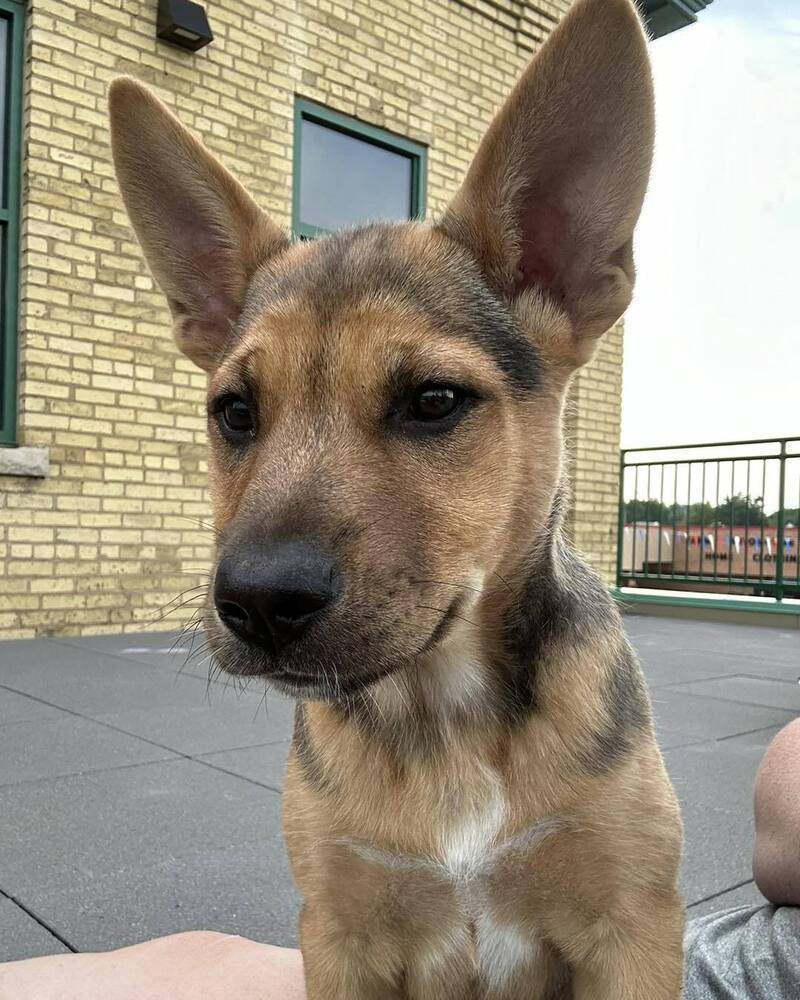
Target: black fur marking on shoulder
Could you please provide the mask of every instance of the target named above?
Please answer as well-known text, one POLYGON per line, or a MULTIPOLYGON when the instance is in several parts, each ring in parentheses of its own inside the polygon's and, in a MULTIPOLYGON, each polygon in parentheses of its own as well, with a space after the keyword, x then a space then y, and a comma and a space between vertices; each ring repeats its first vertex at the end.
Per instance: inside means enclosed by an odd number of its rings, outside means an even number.
MULTIPOLYGON (((523 697, 522 703, 530 711, 537 707, 539 699, 537 690, 541 663, 550 646, 563 640, 579 642, 586 635, 602 626, 602 610, 609 599, 600 582, 563 540, 561 527, 564 503, 564 491, 560 488, 554 497, 548 520, 542 530, 542 545, 531 555, 526 578, 517 599, 507 610, 505 624, 505 644, 508 656, 509 687, 523 697)), ((519 713, 520 720, 528 713, 519 713)))
POLYGON ((546 681, 543 671, 557 668, 557 645, 583 645, 592 642, 611 642, 618 650, 618 663, 608 676, 605 688, 596 694, 607 712, 608 723, 589 737, 589 745, 577 750, 577 757, 582 767, 594 774, 604 773, 623 760, 635 745, 637 737, 650 723, 649 706, 643 680, 634 655, 622 633, 617 610, 610 595, 600 579, 562 539, 560 525, 563 497, 560 491, 554 501, 549 523, 543 532, 548 541, 539 556, 532 558, 527 580, 520 599, 508 613, 506 623, 506 646, 509 654, 511 686, 516 693, 509 706, 518 710, 509 714, 509 722, 519 721, 542 706, 542 686, 546 681), (554 660, 548 657, 549 650, 555 650, 554 660))
POLYGON ((608 714, 608 723, 594 733, 590 747, 578 756, 582 764, 591 774, 605 774, 624 760, 634 748, 638 737, 651 724, 651 716, 644 682, 634 652, 624 640, 619 659, 609 675, 601 697, 608 714))
POLYGON ((304 702, 298 701, 295 708, 293 743, 294 749, 304 777, 316 792, 327 793, 332 790, 332 784, 330 779, 326 774, 314 747, 308 728, 304 702))
POLYGON ((267 264, 250 289, 240 323, 245 327, 276 297, 293 296, 308 302, 323 324, 331 324, 339 310, 361 299, 388 293, 425 314, 433 326, 446 334, 461 337, 481 348, 495 363, 513 391, 527 395, 540 387, 542 378, 541 363, 535 345, 517 326, 507 306, 492 293, 464 252, 442 253, 432 260, 410 253, 402 238, 402 226, 377 223, 319 238, 308 261, 296 269, 276 272, 267 264))

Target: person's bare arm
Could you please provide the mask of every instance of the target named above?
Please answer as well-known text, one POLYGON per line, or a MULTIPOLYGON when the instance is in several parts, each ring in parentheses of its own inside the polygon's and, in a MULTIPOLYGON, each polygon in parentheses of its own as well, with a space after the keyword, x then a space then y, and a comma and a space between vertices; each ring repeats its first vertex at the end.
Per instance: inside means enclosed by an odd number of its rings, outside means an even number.
POLYGON ((298 952, 212 932, 192 932, 159 939, 108 953, 51 956, 0 965, 0 1000, 199 1000, 305 1000, 302 959, 298 952))
POLYGON ((757 885, 766 898, 777 905, 800 905, 800 718, 786 726, 775 738, 763 758, 756 781, 755 803, 756 840, 753 858, 753 873, 757 885))

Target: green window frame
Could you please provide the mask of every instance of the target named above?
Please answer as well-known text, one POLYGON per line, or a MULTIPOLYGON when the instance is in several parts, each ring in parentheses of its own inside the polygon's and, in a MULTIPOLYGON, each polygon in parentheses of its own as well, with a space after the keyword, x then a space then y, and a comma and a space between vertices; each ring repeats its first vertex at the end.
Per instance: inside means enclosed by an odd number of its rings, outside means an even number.
POLYGON ((20 192, 20 176, 25 4, 16 0, 0 0, 0 17, 6 24, 5 80, 0 80, 0 88, 4 89, 5 104, 2 121, 2 184, 0 188, 0 445, 16 444, 18 331, 20 192))
POLYGON ((310 121, 409 158, 411 163, 410 218, 424 218, 426 207, 427 164, 427 146, 377 127, 304 98, 297 96, 295 100, 292 186, 293 190, 292 219, 292 230, 295 237, 312 238, 325 234, 327 230, 301 223, 300 188, 302 145, 302 125, 304 121, 310 121))

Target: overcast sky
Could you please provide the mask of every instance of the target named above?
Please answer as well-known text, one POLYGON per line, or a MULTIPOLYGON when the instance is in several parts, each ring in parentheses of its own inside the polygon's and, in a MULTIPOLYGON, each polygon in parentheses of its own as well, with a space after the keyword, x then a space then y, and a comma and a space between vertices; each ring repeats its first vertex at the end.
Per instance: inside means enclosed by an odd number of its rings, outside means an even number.
POLYGON ((651 49, 656 83, 658 127, 654 174, 637 236, 638 284, 626 326, 622 442, 626 447, 800 434, 800 43, 800 0, 715 0, 694 25, 655 41, 651 49))

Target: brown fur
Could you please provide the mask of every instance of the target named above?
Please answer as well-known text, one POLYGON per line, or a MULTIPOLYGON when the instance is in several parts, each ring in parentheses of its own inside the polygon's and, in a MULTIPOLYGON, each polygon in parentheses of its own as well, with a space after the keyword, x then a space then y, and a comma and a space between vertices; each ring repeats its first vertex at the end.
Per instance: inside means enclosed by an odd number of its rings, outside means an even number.
POLYGON ((632 238, 646 184, 652 148, 652 92, 643 34, 629 0, 580 0, 527 71, 486 135, 463 187, 439 224, 372 225, 309 243, 290 244, 235 181, 147 90, 129 79, 115 82, 111 95, 113 149, 121 189, 147 258, 171 305, 178 345, 209 372, 210 479, 220 553, 306 538, 333 554, 347 585, 322 622, 279 654, 249 645, 226 628, 210 600, 205 622, 213 650, 227 671, 264 675, 301 698, 285 793, 285 832, 294 874, 305 900, 300 931, 311 1000, 679 1000, 683 912, 675 886, 681 839, 677 807, 656 745, 643 680, 607 592, 561 538, 563 401, 571 374, 628 304, 633 283, 632 238), (470 401, 453 430, 442 434, 414 431, 402 413, 409 392, 430 380, 466 386, 470 401), (251 441, 233 448, 212 411, 226 392, 245 397, 257 420, 251 441))

